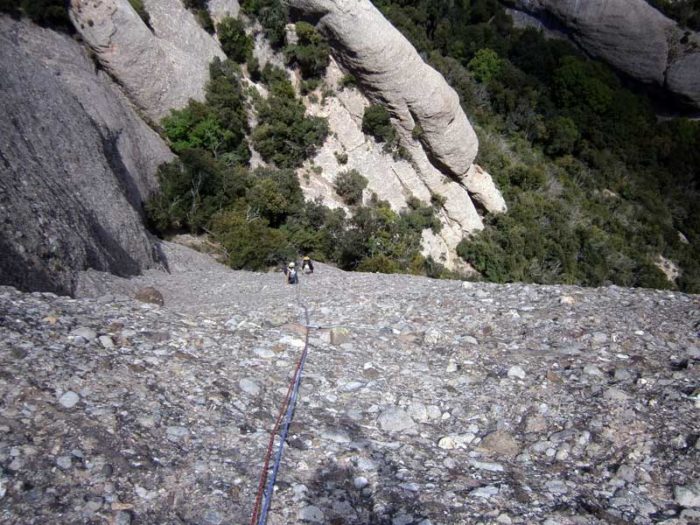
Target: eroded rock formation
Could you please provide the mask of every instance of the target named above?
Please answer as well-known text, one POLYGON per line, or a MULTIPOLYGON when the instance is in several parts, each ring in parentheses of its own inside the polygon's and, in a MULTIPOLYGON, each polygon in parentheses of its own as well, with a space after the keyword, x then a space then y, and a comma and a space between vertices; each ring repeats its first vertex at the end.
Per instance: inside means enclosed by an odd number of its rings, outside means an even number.
POLYGON ((571 38, 587 52, 609 63, 619 70, 642 82, 664 87, 684 102, 700 109, 700 34, 684 29, 642 0, 508 0, 504 3, 536 16, 551 16, 568 30, 571 38))
MULTIPOLYGON (((141 19, 127 0, 72 0, 70 13, 74 24, 101 64, 124 88, 126 95, 151 119, 157 122, 172 110, 184 107, 190 98, 203 99, 205 85, 209 77, 209 63, 216 57, 225 58, 215 38, 202 29, 191 12, 176 0, 144 0, 144 5, 150 16, 150 29, 141 19)), ((231 2, 217 2, 217 10, 224 12, 227 7, 235 9, 235 4, 231 2)))
POLYGON ((0 123, 0 282, 29 290, 50 290, 62 293, 72 292, 75 271, 90 267, 123 275, 133 274, 155 263, 153 248, 140 216, 141 203, 157 186, 154 174, 158 165, 173 158, 167 146, 137 115, 105 73, 97 72, 85 49, 69 37, 26 22, 0 16, 0 67, 3 73, 0 83, 0 104, 3 116, 0 123))
MULTIPOLYGON (((492 212, 505 212, 505 204, 489 175, 481 170, 477 176, 473 165, 478 149, 478 138, 460 106, 458 96, 439 73, 425 63, 413 47, 381 14, 369 1, 323 0, 292 0, 290 6, 317 20, 317 26, 331 41, 334 56, 342 67, 353 74, 369 99, 386 107, 391 113, 402 144, 409 154, 410 162, 374 161, 382 155, 363 136, 359 127, 366 102, 342 93, 337 95, 342 109, 326 111, 332 126, 337 126, 335 139, 329 140, 315 160, 323 167, 330 167, 332 174, 343 168, 333 165, 331 153, 348 151, 349 167, 357 167, 370 181, 369 188, 399 209, 411 195, 428 203, 434 193, 446 199, 439 214, 444 227, 438 236, 428 232, 424 235, 425 252, 453 268, 460 266, 454 250, 464 235, 484 227, 470 196, 477 196, 485 209, 492 212), (366 159, 353 162, 362 156, 366 159)), ((327 80, 333 87, 339 81, 331 67, 327 80)), ((332 183, 326 175, 318 188, 332 183)))

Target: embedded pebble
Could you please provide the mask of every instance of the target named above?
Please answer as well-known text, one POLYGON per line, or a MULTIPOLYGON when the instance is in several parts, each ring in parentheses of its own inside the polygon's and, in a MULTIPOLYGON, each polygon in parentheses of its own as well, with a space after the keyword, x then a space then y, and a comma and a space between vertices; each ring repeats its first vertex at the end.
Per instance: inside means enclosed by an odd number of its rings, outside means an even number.
POLYGON ((72 391, 68 391, 63 394, 59 399, 59 403, 66 408, 73 408, 80 400, 79 395, 72 391))

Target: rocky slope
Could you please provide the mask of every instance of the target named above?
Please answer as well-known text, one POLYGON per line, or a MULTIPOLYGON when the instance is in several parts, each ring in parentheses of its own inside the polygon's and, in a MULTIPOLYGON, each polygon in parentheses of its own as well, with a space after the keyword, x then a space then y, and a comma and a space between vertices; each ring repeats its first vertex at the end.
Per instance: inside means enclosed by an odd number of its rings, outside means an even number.
POLYGON ((298 299, 309 305, 312 325, 336 327, 312 330, 301 395, 279 477, 268 523, 423 524, 506 523, 592 524, 597 523, 694 523, 700 518, 700 473, 698 297, 660 291, 466 283, 393 275, 347 274, 322 265, 296 288, 283 285, 281 275, 232 272, 180 247, 163 245, 171 273, 152 271, 129 281, 91 271, 82 278, 80 291, 95 298, 70 299, 49 294, 22 294, 5 287, 0 292, 0 502, 0 522, 14 524, 69 522, 234 524, 248 522, 269 432, 303 342, 298 299), (129 295, 145 284, 158 287, 166 299, 163 307, 135 302, 129 295))
POLYGON ((642 82, 659 86, 664 88, 682 102, 700 109, 700 34, 684 29, 642 0, 594 0, 583 2, 576 0, 504 0, 506 4, 537 17, 550 17, 565 27, 570 37, 587 52, 609 63, 619 70, 642 82))
POLYGON ((434 194, 444 196, 445 202, 437 214, 443 226, 438 235, 427 229, 423 234, 423 252, 450 268, 457 269, 464 264, 456 254, 455 248, 466 233, 483 228, 482 218, 471 200, 478 200, 482 210, 494 213, 503 212, 506 208, 503 198, 489 175, 473 164, 459 182, 449 178, 431 164, 422 146, 408 135, 404 135, 403 142, 411 156, 410 160, 398 159, 383 150, 384 146, 362 132, 362 119, 364 111, 370 102, 359 89, 340 86, 343 73, 335 61, 331 61, 324 82, 334 91, 334 95, 318 102, 307 101, 309 113, 327 118, 332 132, 318 152, 302 171, 299 180, 307 198, 322 197, 326 206, 347 208, 332 188, 339 173, 354 169, 368 179, 368 185, 364 195, 368 200, 371 193, 388 202, 396 212, 406 208, 409 197, 416 197, 427 203, 434 194), (484 184, 479 186, 477 177, 482 177, 484 184), (347 156, 347 160, 340 162, 340 156, 347 156), (465 181, 469 181, 469 192, 465 187, 465 181))
POLYGON ((154 176, 158 164, 172 159, 172 154, 157 134, 144 123, 105 73, 97 70, 84 48, 68 36, 0 15, 0 67, 3 73, 0 83, 0 105, 3 117, 0 121, 0 264, 1 282, 30 290, 51 290, 66 294, 73 290, 75 272, 89 267, 124 275, 133 274, 156 263, 152 243, 144 227, 140 213, 141 203, 158 186, 154 176))

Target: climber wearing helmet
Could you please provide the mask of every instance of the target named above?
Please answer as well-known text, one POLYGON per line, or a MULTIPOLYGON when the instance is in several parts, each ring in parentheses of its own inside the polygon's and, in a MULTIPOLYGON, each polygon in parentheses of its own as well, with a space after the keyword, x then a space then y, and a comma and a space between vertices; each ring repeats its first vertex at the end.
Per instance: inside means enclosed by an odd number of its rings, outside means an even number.
POLYGON ((284 271, 286 278, 287 284, 298 284, 298 277, 296 268, 296 264, 294 262, 290 262, 287 267, 284 271))
POLYGON ((311 274, 315 271, 314 270, 313 264, 309 256, 304 256, 303 258, 302 267, 302 271, 306 274, 311 274))

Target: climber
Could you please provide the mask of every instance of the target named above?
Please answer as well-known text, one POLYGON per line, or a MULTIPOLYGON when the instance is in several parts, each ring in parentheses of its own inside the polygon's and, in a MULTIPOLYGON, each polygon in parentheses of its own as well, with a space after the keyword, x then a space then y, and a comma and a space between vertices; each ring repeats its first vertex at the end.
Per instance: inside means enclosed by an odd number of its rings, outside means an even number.
POLYGON ((296 269, 296 265, 295 262, 290 262, 284 270, 285 275, 287 284, 298 284, 298 277, 296 269))
POLYGON ((303 258, 302 267, 302 271, 306 274, 311 274, 315 271, 314 270, 313 264, 309 256, 304 256, 303 258))

